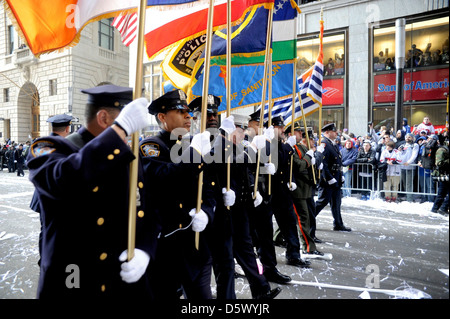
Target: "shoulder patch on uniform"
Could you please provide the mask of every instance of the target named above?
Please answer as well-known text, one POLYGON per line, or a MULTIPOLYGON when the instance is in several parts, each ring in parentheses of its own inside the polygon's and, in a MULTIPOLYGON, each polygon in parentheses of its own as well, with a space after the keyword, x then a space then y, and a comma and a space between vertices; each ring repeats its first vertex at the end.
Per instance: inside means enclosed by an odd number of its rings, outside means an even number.
POLYGON ((249 141, 244 139, 244 140, 241 141, 241 143, 244 147, 248 147, 250 144, 250 142, 249 141))
POLYGON ((140 146, 141 152, 142 153, 144 157, 158 157, 160 154, 159 145, 155 143, 151 142, 147 142, 145 143, 144 143, 140 146))
POLYGON ((324 141, 323 143, 322 141, 321 146, 325 148, 326 147, 326 143, 324 141))
POLYGON ((55 151, 56 149, 54 142, 45 140, 40 140, 38 141, 37 141, 31 145, 31 152, 34 157, 37 157, 49 154, 55 151))

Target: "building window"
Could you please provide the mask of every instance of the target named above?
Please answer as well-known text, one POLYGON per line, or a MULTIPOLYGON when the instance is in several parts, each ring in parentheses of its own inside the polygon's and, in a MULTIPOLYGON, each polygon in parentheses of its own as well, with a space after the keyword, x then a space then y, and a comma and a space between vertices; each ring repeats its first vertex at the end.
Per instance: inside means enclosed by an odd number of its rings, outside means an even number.
POLYGON ((51 79, 53 80, 49 80, 49 95, 52 96, 57 95, 57 80, 55 79, 51 79))
MULTIPOLYGON (((402 117, 406 118, 411 127, 422 122, 424 116, 428 116, 435 127, 439 130, 445 128, 446 108, 446 94, 449 88, 449 16, 444 16, 426 17, 415 17, 410 19, 406 18, 405 35, 405 54, 403 96, 402 117)), ((373 44, 372 78, 372 118, 376 128, 384 125, 390 128, 395 127, 396 79, 395 50, 395 21, 390 21, 373 28, 372 38, 373 44)))
MULTIPOLYGON (((322 126, 328 123, 335 122, 340 130, 344 129, 345 119, 345 86, 346 72, 345 65, 346 61, 345 56, 345 31, 339 31, 323 35, 323 53, 324 75, 322 83, 322 123, 319 123, 319 112, 315 112, 311 114, 307 114, 307 125, 313 127, 314 131, 318 132, 322 126)), ((299 58, 297 64, 297 77, 302 74, 315 64, 319 53, 319 34, 302 36, 297 42, 297 55, 299 58)))
POLYGON ((9 25, 8 28, 8 54, 12 54, 14 49, 14 45, 15 33, 14 27, 11 25, 9 25))
POLYGON ((4 90, 3 88, 3 102, 10 102, 10 90, 9 88, 5 88, 4 90))
POLYGON ((114 27, 110 24, 112 24, 113 18, 108 18, 110 19, 104 19, 100 21, 99 22, 99 46, 106 49, 113 51, 114 51, 114 27))
POLYGON ((161 61, 149 63, 144 66, 144 74, 145 96, 146 98, 151 101, 156 99, 164 94, 162 87, 163 80, 163 76, 162 71, 160 65, 161 61))

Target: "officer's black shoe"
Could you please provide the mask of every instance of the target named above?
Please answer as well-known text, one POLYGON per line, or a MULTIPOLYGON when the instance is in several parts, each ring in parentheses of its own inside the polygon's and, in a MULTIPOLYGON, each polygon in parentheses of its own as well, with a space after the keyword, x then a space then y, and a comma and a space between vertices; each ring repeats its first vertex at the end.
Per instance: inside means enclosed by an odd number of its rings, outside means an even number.
POLYGON ((316 243, 323 243, 323 241, 316 237, 313 237, 313 241, 316 243))
POLYGON ((346 227, 343 225, 339 226, 336 226, 332 229, 335 231, 342 231, 351 232, 351 228, 346 227))
POLYGON ((295 258, 291 259, 287 259, 287 264, 289 265, 301 267, 308 267, 311 263, 308 261, 304 260, 300 258, 295 258))
POLYGON ((268 300, 273 299, 281 292, 281 288, 277 287, 278 288, 275 288, 266 292, 266 293, 261 294, 253 298, 255 299, 264 300, 268 300))
POLYGON ((315 251, 306 252, 306 251, 302 253, 305 255, 313 255, 324 256, 324 253, 321 252, 317 250, 313 250, 315 251))
POLYGON ((268 270, 263 273, 265 277, 268 281, 273 282, 280 284, 285 284, 291 281, 292 280, 291 277, 281 274, 276 268, 273 270, 268 270))

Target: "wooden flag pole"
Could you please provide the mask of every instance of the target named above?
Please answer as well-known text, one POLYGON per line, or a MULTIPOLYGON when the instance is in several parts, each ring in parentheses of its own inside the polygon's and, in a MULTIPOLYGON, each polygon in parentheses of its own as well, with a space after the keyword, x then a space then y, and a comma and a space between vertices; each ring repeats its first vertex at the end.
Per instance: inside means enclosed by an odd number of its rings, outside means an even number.
MULTIPOLYGON (((266 96, 267 83, 268 63, 270 51, 271 35, 272 31, 273 11, 273 7, 269 10, 268 23, 268 28, 266 37, 265 58, 264 66, 263 87, 260 114, 260 134, 263 130, 264 117, 264 113, 266 96)), ((260 160, 261 152, 262 151, 258 150, 257 163, 254 186, 253 199, 256 199, 258 188, 258 180, 260 165, 260 160)))
MULTIPOLYGON (((132 141, 132 145, 131 146, 133 154, 136 158, 130 164, 129 187, 129 206, 128 229, 128 237, 127 258, 129 262, 134 256, 136 229, 136 212, 137 190, 138 192, 137 184, 139 149, 139 132, 134 132, 131 137, 132 141)), ((139 21, 138 22, 139 27, 138 30, 138 37, 135 84, 133 95, 133 100, 142 96, 143 67, 144 32, 145 22, 146 4, 147 0, 141 0, 138 12, 139 21)))
MULTIPOLYGON (((200 133, 204 132, 206 128, 207 109, 209 81, 211 47, 213 26, 214 4, 214 0, 210 0, 209 5, 207 27, 207 36, 205 50, 204 79, 202 95, 201 124, 200 133)), ((201 209, 202 198, 203 180, 203 171, 199 172, 198 185, 198 189, 197 200, 196 213, 199 213, 201 209)), ((195 247, 198 251, 199 247, 199 232, 195 232, 195 247)))
MULTIPOLYGON (((291 136, 294 136, 294 132, 295 112, 295 98, 297 89, 295 88, 297 87, 296 83, 297 79, 296 74, 296 70, 297 60, 295 59, 293 63, 293 84, 292 103, 291 124, 291 136)), ((289 184, 291 187, 292 182, 293 170, 293 160, 294 154, 291 155, 290 170, 290 177, 289 184)))
MULTIPOLYGON (((231 0, 227 0, 227 34, 226 57, 226 99, 227 103, 226 110, 226 115, 228 118, 231 114, 231 100, 230 102, 231 96, 231 42, 232 38, 231 25, 231 0)), ((229 191, 231 182, 230 180, 231 170, 231 160, 230 156, 226 156, 227 164, 227 191, 229 191)), ((230 210, 230 206, 227 206, 227 209, 230 210)), ((228 137, 229 141, 230 139, 229 135, 228 137)))
MULTIPOLYGON (((272 124, 272 111, 273 107, 272 94, 272 81, 273 77, 272 70, 272 53, 270 53, 269 62, 269 80, 268 78, 269 84, 269 93, 268 91, 269 97, 269 101, 268 105, 269 109, 268 110, 268 129, 272 124)), ((268 194, 270 197, 271 193, 271 174, 268 174, 268 194)), ((269 163, 271 163, 272 154, 270 152, 269 159, 269 163)))

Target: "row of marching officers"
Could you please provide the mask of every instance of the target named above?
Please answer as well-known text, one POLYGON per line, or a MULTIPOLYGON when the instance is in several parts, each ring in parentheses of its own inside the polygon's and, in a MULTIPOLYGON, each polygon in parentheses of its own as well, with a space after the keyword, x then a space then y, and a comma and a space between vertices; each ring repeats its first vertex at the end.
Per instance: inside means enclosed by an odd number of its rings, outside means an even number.
MULTIPOLYGON (((214 271, 218 299, 235 299, 234 279, 235 259, 241 266, 249 282, 252 295, 254 299, 272 299, 280 293, 280 288, 271 289, 269 282, 286 283, 292 280, 278 271, 273 239, 272 212, 287 243, 287 264, 303 267, 310 263, 301 259, 295 210, 304 209, 304 203, 291 196, 301 183, 297 170, 310 170, 315 161, 313 153, 299 145, 293 136, 282 143, 282 119, 273 119, 274 125, 257 134, 258 130, 250 130, 248 116, 236 115, 227 117, 218 128, 217 110, 220 100, 214 96, 208 96, 208 130, 193 136, 189 134, 192 121, 190 113, 201 107, 201 97, 188 104, 182 90, 168 92, 150 104, 143 98, 132 101, 132 88, 105 85, 81 91, 89 96, 86 108, 86 126, 66 138, 56 135, 39 138, 32 145, 28 160, 30 179, 35 186, 34 203, 41 215, 40 255, 40 273, 37 298, 143 298, 157 300, 177 299, 181 290, 186 299, 211 299, 211 273, 214 271), (150 125, 149 114, 154 115, 161 129, 158 135, 140 141, 136 195, 136 220, 135 249, 128 253, 129 169, 134 156, 126 142, 128 136, 150 125), (294 182, 289 180, 290 156, 298 157, 294 162, 294 182), (256 247, 265 272, 260 274, 254 252, 256 247), (230 169, 229 183, 226 175, 230 169)), ((258 129, 259 119, 255 112, 250 119, 250 125, 258 129)), ((310 253, 318 253, 308 245, 310 253)))

